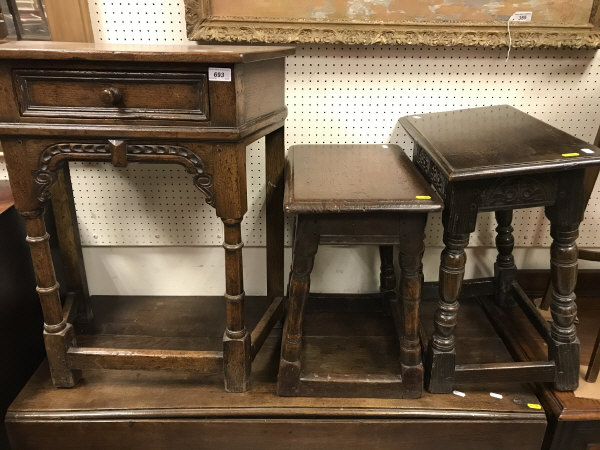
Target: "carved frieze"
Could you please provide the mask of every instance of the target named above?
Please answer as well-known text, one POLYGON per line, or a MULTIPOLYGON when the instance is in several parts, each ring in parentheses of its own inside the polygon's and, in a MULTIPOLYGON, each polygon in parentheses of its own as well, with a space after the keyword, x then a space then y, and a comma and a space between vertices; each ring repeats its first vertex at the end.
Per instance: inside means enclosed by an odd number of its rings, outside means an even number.
POLYGON ((530 175, 530 176, 511 177, 501 178, 491 184, 483 190, 480 199, 480 209, 487 209, 491 210, 500 208, 506 206, 516 208, 535 206, 551 205, 555 201, 556 187, 556 183, 548 177, 538 177, 530 175))
MULTIPOLYGON (((486 30, 482 27, 468 27, 432 26, 420 28, 406 26, 372 27, 349 24, 310 23, 294 22, 284 19, 274 19, 272 23, 259 22, 252 19, 222 17, 199 21, 197 13, 188 15, 188 37, 193 40, 233 43, 258 43, 281 44, 313 43, 328 44, 379 45, 476 46, 499 47, 508 45, 508 35, 505 29, 486 30), (196 22, 189 22, 190 16, 196 22)), ((549 31, 544 29, 512 32, 512 47, 546 47, 597 48, 600 44, 600 33, 586 30, 561 29, 557 27, 549 31)))
POLYGON ((413 160, 414 164, 418 167, 425 178, 436 190, 442 198, 445 198, 447 179, 442 173, 426 151, 421 148, 417 143, 415 146, 413 160))
POLYGON ((173 163, 183 165, 189 173, 193 175, 194 184, 204 195, 208 204, 214 206, 215 200, 212 175, 207 173, 203 162, 195 153, 185 147, 172 145, 129 144, 118 141, 109 141, 105 143, 60 143, 49 146, 41 153, 38 170, 33 173, 35 183, 38 189, 38 200, 43 201, 50 199, 50 188, 56 179, 55 170, 58 164, 65 160, 73 161, 106 162, 117 161, 116 154, 124 150, 124 160, 128 162, 150 162, 173 163))

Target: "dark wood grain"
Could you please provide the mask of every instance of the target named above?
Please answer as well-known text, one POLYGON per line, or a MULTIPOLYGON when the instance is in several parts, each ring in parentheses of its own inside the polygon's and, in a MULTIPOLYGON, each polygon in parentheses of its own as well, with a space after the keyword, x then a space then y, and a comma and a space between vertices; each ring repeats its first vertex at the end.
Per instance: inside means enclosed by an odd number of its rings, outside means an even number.
POLYGON ((457 365, 455 369, 455 381, 460 384, 467 383, 481 383, 485 382, 494 383, 506 383, 527 382, 532 379, 536 379, 540 382, 552 382, 555 378, 556 367, 553 361, 537 361, 535 362, 521 362, 457 365))
POLYGON ((284 149, 283 122, 287 113, 284 101, 285 56, 294 52, 292 47, 155 46, 151 47, 84 44, 19 42, 0 46, 0 89, 7 93, 0 105, 0 132, 16 207, 25 218, 44 316, 44 336, 52 377, 58 387, 74 387, 82 370, 101 367, 188 370, 209 371, 222 364, 226 391, 243 392, 250 388, 251 361, 280 315, 283 277, 283 223, 281 207, 281 183, 284 149), (224 225, 226 312, 217 320, 223 333, 222 354, 216 355, 214 349, 162 349, 97 347, 93 350, 82 350, 70 319, 76 316, 89 322, 92 318, 68 170, 68 161, 105 162, 121 168, 130 163, 163 163, 183 165, 192 181, 224 225), (252 338, 245 321, 241 224, 247 208, 246 145, 267 136, 267 179, 270 184, 267 213, 270 308, 252 338), (64 286, 75 303, 67 303, 69 312, 63 311, 60 288, 50 254, 43 214, 45 203, 52 198, 66 276, 64 286), (230 81, 212 80, 208 73, 210 66, 231 70, 230 81))
MULTIPOLYGON (((399 147, 394 145, 306 145, 292 147, 288 153, 284 205, 285 211, 297 213, 290 278, 288 291, 289 305, 284 326, 278 381, 278 394, 286 396, 378 396, 416 398, 422 394, 423 370, 418 329, 422 279, 421 262, 427 212, 441 209, 441 202, 399 147), (380 245, 381 268, 380 275, 382 296, 393 315, 400 352, 400 364, 385 373, 335 371, 341 345, 327 342, 328 350, 321 349, 320 369, 312 370, 306 360, 312 348, 305 345, 303 334, 308 325, 304 320, 306 303, 309 297, 311 273, 319 244, 339 245, 352 244, 380 245), (393 260, 393 248, 390 244, 397 246, 400 275, 397 289, 393 260), (322 368, 333 362, 333 369, 324 374, 322 368)), ((389 348, 385 345, 369 345, 369 350, 389 348)), ((351 367, 363 367, 363 362, 357 360, 351 367)))
POLYGON ((457 181, 469 179, 488 178, 492 176, 506 176, 522 173, 528 174, 596 165, 600 164, 600 148, 570 135, 510 106, 504 105, 425 114, 400 118, 400 123, 427 151, 446 178, 457 181), (582 152, 581 148, 588 148, 595 152, 591 154, 582 152), (562 156, 577 152, 577 156, 562 156))
MULTIPOLYGON (((226 395, 222 389, 222 375, 172 372, 89 370, 77 389, 55 390, 50 382, 47 366, 42 366, 11 406, 7 419, 13 449, 72 449, 113 448, 117 450, 141 447, 151 449, 231 448, 292 449, 341 447, 359 450, 375 446, 379 449, 453 449, 470 450, 508 448, 539 450, 546 425, 544 412, 527 408, 527 404, 538 401, 526 385, 504 386, 501 401, 488 395, 499 388, 493 385, 465 386, 466 396, 424 394, 420 399, 282 397, 276 395, 277 364, 281 329, 275 329, 257 356, 253 365, 254 389, 243 395, 226 395)), ((391 318, 382 312, 380 295, 379 314, 364 315, 373 308, 373 298, 343 297, 320 295, 307 304, 306 344, 315 349, 310 362, 315 367, 324 362, 316 351, 324 342, 346 342, 336 362, 340 368, 351 367, 359 358, 368 366, 353 368, 358 375, 362 369, 398 367, 398 344, 391 318), (337 311, 341 303, 345 308, 335 330, 330 326, 332 318, 323 311, 337 311), (357 357, 352 349, 362 342, 369 345, 357 357), (386 342, 392 347, 391 351, 377 347, 386 342)), ((165 336, 192 344, 204 336, 219 345, 221 329, 210 317, 223 314, 225 306, 219 298, 178 297, 162 298, 135 297, 131 299, 104 297, 93 299, 98 329, 109 344, 110 333, 142 340, 147 331, 159 328, 165 336), (151 312, 157 307, 163 308, 167 314, 160 318, 151 312)), ((508 352, 475 301, 464 300, 463 305, 464 318, 457 333, 457 347, 466 360, 482 362, 508 357, 508 352)), ((270 299, 249 297, 247 303, 248 325, 253 327, 270 299)), ((426 323, 431 323, 435 301, 424 301, 422 311, 426 323)), ((157 340, 158 348, 169 348, 173 342, 157 340)))
POLYGON ((429 212, 441 210, 440 201, 434 190, 425 183, 421 175, 412 169, 412 164, 399 146, 391 145, 305 145, 292 146, 288 151, 286 175, 286 191, 284 201, 285 211, 291 213, 317 213, 410 210, 429 212), (316 159, 320 164, 313 164, 316 159))
MULTIPOLYGON (((600 400, 576 397, 572 392, 557 391, 547 384, 538 384, 535 389, 549 417, 549 424, 542 449, 552 449, 587 450, 600 441, 600 400)), ((517 359, 524 361, 531 361, 543 358, 547 350, 545 343, 523 313, 518 307, 503 309, 496 308, 492 302, 488 302, 491 314, 487 315, 492 321, 497 322, 496 328, 501 327, 515 338, 506 341, 508 348, 517 359)), ((592 353, 600 319, 600 304, 598 297, 581 297, 577 299, 579 310, 578 336, 581 342, 581 364, 587 364, 592 353)))
MULTIPOLYGON (((453 333, 458 321, 458 297, 463 281, 466 256, 464 251, 475 228, 478 212, 494 211, 498 222, 496 244, 498 255, 494 268, 496 301, 503 306, 511 306, 516 267, 512 253, 514 242, 511 220, 513 209, 544 206, 546 216, 551 223, 552 242, 550 261, 553 288, 550 301, 553 320, 550 331, 548 357, 556 366, 555 388, 566 391, 576 389, 578 382, 579 360, 579 343, 574 323, 577 311, 574 292, 577 276, 577 250, 576 241, 586 202, 585 196, 586 170, 595 170, 600 164, 600 149, 536 119, 510 106, 492 106, 487 107, 403 117, 400 122, 415 141, 414 162, 424 176, 445 201, 445 208, 442 217, 445 247, 442 253, 440 268, 440 302, 435 318, 435 331, 429 344, 426 358, 428 389, 433 392, 450 392, 455 381, 456 357, 453 333)), ((528 303, 521 302, 540 328, 544 328, 528 303)))

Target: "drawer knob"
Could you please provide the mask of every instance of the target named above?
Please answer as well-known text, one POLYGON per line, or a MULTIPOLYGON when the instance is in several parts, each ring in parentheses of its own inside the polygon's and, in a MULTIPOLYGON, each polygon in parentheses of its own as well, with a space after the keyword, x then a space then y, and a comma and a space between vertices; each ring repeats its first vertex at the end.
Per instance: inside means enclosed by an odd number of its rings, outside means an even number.
POLYGON ((123 99, 123 95, 120 89, 114 87, 110 87, 102 90, 101 97, 103 102, 108 105, 114 106, 122 102, 123 99))

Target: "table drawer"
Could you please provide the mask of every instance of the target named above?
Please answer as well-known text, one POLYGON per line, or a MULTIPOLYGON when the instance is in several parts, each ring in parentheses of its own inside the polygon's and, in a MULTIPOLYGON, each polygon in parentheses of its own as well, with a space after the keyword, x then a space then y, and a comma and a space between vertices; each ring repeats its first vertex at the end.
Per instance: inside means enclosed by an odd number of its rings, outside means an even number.
POLYGON ((208 86, 206 73, 166 73, 82 71, 24 70, 15 70, 14 75, 15 85, 21 116, 28 117, 123 119, 154 119, 208 121, 208 86))

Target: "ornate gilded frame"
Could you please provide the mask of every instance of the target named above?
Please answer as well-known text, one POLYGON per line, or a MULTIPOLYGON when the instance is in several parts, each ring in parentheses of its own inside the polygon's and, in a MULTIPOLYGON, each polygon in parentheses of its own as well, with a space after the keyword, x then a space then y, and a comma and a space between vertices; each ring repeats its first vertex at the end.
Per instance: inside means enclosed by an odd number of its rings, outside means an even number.
MULTIPOLYGON (((405 45, 453 46, 459 45, 496 47, 508 45, 508 34, 505 24, 474 24, 394 23, 374 23, 350 21, 302 20, 287 18, 278 19, 255 17, 214 17, 211 13, 213 0, 185 0, 187 32, 188 39, 205 42, 289 44, 293 43, 374 45, 372 44, 405 45)), ((600 48, 600 15, 598 7, 600 0, 595 0, 591 11, 589 27, 560 26, 526 26, 522 24, 511 26, 512 47, 545 47, 600 48)))

